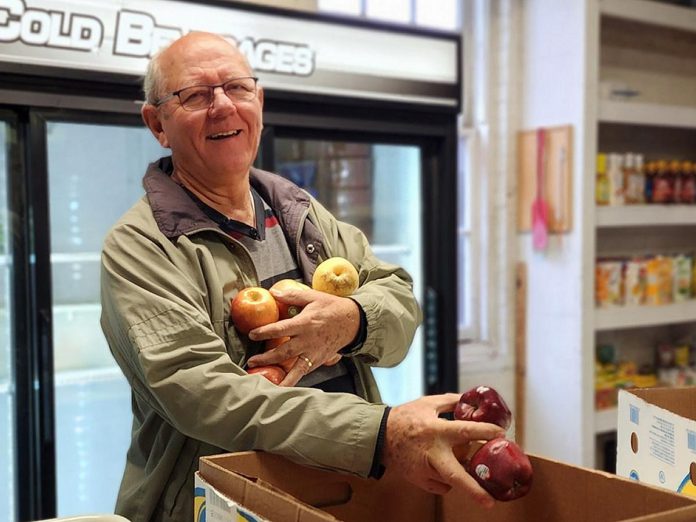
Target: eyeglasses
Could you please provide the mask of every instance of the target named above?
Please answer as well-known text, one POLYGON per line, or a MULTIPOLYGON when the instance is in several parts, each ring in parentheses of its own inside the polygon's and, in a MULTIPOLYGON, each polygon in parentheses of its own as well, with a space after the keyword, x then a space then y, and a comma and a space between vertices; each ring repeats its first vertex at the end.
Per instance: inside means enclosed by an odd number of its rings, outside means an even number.
POLYGON ((194 111, 207 109, 212 105, 214 98, 214 92, 216 88, 221 87, 229 99, 234 102, 249 101, 255 99, 258 77, 241 77, 232 79, 220 84, 214 85, 197 85, 184 88, 170 93, 154 102, 153 106, 158 107, 174 97, 178 97, 181 105, 186 111, 194 111))

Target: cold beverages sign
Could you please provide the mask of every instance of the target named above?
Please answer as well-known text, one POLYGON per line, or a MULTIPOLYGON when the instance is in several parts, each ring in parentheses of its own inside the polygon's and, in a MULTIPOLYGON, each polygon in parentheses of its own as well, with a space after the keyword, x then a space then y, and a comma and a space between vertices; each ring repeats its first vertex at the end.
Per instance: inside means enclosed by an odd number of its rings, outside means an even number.
POLYGON ((143 74, 150 57, 168 43, 191 31, 201 30, 219 34, 235 42, 246 56, 265 87, 296 91, 455 105, 459 97, 458 74, 459 39, 454 35, 447 37, 351 26, 301 15, 292 16, 189 2, 159 0, 0 0, 0 70, 51 77, 56 67, 62 76, 82 78, 101 72, 138 76, 143 74))

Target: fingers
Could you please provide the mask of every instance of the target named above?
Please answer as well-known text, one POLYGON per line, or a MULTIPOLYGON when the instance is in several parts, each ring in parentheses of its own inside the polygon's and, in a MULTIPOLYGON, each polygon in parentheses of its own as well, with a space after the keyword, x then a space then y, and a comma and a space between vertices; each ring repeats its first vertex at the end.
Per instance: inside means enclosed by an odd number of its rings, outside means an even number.
POLYGON ((439 420, 441 426, 439 432, 451 445, 457 445, 476 440, 489 440, 495 438, 505 436, 505 430, 499 426, 494 424, 474 421, 469 421, 455 420, 451 421, 443 419, 439 420))
POLYGON ((454 410, 462 394, 454 393, 445 393, 443 394, 427 396, 425 398, 429 400, 435 410, 438 414, 448 412, 454 411, 454 410))
POLYGON ((271 294, 277 299, 285 303, 301 306, 305 306, 318 298, 317 294, 321 295, 320 293, 314 290, 300 289, 287 289, 283 290, 271 289, 271 294))
POLYGON ((447 493, 452 489, 449 485, 439 481, 431 479, 426 479, 424 489, 429 492, 435 494, 439 495, 443 495, 447 493))
POLYGON ((483 506, 489 508, 493 506, 495 501, 476 481, 466 470, 462 464, 455 459, 453 454, 441 453, 429 458, 430 463, 439 476, 440 483, 449 487, 467 491, 470 497, 483 506))
POLYGON ((254 341, 258 341, 295 335, 296 332, 293 326, 295 318, 278 321, 255 329, 250 331, 248 335, 249 339, 254 341))
POLYGON ((247 361, 247 365, 250 367, 278 364, 294 357, 298 354, 289 340, 282 345, 259 354, 253 356, 247 361))
POLYGON ((293 386, 299 382, 301 378, 312 371, 315 367, 314 363, 312 362, 310 358, 304 355, 299 355, 293 367, 288 372, 284 380, 279 384, 282 386, 293 386))

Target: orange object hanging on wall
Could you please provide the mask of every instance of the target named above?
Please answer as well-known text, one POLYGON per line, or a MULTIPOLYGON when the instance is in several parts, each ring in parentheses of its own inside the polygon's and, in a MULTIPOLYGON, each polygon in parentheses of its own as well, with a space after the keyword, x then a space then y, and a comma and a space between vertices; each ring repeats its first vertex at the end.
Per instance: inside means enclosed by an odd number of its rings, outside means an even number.
POLYGON ((560 126, 543 128, 543 144, 544 170, 542 176, 542 186, 538 188, 538 145, 539 133, 537 129, 519 132, 517 142, 517 159, 518 163, 517 190, 518 199, 517 206, 517 228, 519 232, 527 232, 532 230, 532 214, 531 209, 534 202, 540 196, 546 204, 546 222, 548 234, 570 232, 572 224, 572 126, 560 126))

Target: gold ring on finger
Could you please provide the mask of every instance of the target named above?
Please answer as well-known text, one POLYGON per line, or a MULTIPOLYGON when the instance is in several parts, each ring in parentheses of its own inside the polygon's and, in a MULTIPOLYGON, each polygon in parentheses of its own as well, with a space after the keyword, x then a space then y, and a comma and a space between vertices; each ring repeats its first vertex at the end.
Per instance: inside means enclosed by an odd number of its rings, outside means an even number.
POLYGON ((307 357, 303 355, 299 355, 299 357, 307 363, 308 369, 311 369, 313 366, 313 362, 307 357))

